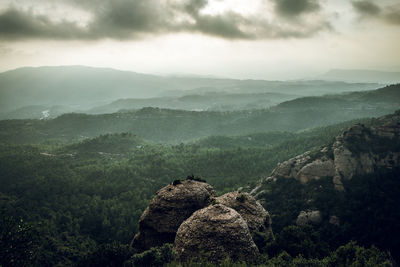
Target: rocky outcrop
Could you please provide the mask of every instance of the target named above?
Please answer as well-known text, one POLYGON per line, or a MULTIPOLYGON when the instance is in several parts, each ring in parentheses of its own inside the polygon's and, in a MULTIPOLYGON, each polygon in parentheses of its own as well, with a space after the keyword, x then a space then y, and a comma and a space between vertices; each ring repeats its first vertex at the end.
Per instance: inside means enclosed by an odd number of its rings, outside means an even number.
POLYGON ((334 185, 337 190, 341 191, 345 190, 343 181, 350 179, 356 175, 363 175, 372 173, 380 168, 391 169, 400 166, 400 110, 394 114, 382 117, 368 127, 362 124, 358 124, 340 134, 332 144, 323 148, 318 151, 308 152, 279 164, 272 173, 271 176, 265 179, 251 191, 252 195, 256 196, 263 188, 262 184, 266 182, 275 181, 280 178, 286 178, 299 180, 300 182, 305 183, 325 177, 331 177, 334 185))
POLYGON ((317 210, 318 211, 301 211, 297 218, 296 223, 296 224, 300 226, 304 226, 308 224, 317 225, 321 223, 322 221, 322 217, 321 212, 317 210))
POLYGON ((307 152, 289 160, 282 163, 279 163, 272 173, 270 179, 275 180, 279 178, 293 178, 303 183, 306 183, 314 179, 319 179, 322 177, 333 176, 335 173, 335 169, 334 162, 328 155, 328 148, 323 148, 320 152, 323 156, 319 158, 313 158, 311 152, 307 152))
POLYGON ((215 197, 215 192, 209 184, 188 176, 188 180, 175 182, 159 190, 141 217, 139 223, 139 231, 135 236, 131 245, 139 252, 168 243, 173 243, 180 260, 185 261, 200 259, 207 259, 213 262, 218 263, 228 257, 234 260, 250 262, 257 260, 259 253, 258 249, 253 240, 252 234, 262 233, 265 238, 273 239, 270 214, 250 194, 241 192, 233 192, 225 194, 219 197, 215 197))
POLYGON ((139 222, 139 231, 134 238, 132 242, 133 247, 140 251, 146 250, 152 247, 159 246, 165 243, 173 243, 175 238, 176 232, 183 221, 190 217, 194 212, 211 204, 215 196, 215 191, 208 183, 191 180, 184 180, 186 181, 171 184, 159 190, 147 208, 142 215, 139 222))
POLYGON ((206 259, 213 262, 219 263, 228 257, 236 261, 250 261, 255 260, 259 257, 259 252, 255 244, 252 239, 247 223, 238 212, 233 209, 221 204, 215 204, 206 208, 197 211, 191 216, 179 227, 175 240, 175 249, 180 260, 184 262, 191 260, 202 259, 206 259))
POLYGON ((273 238, 270 215, 256 199, 248 193, 240 192, 237 191, 228 193, 216 198, 216 203, 224 205, 233 209, 239 213, 243 218, 246 222, 252 235, 255 231, 260 232, 267 234, 271 238, 273 238))
POLYGON ((321 178, 322 177, 330 177, 334 176, 335 172, 335 166, 333 160, 326 157, 321 157, 323 158, 317 159, 307 164, 301 168, 297 175, 297 179, 298 179, 303 183, 307 183, 312 180, 317 180, 321 178))
POLYGON ((297 156, 282 163, 278 163, 278 165, 274 170, 271 176, 271 177, 276 178, 293 178, 297 179, 299 171, 307 164, 311 162, 310 152, 307 152, 303 154, 298 156, 297 156))

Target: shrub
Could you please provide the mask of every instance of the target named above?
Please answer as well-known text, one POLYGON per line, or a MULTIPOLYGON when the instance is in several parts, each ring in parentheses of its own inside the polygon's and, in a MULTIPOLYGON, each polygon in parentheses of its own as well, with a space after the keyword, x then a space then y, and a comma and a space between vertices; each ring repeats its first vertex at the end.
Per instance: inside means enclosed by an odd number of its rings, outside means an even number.
POLYGON ((175 252, 173 250, 173 245, 171 244, 164 244, 163 246, 159 247, 154 247, 148 250, 138 254, 133 255, 130 260, 126 265, 127 266, 144 266, 148 267, 155 266, 162 266, 167 263, 169 263, 175 260, 176 256, 175 252))

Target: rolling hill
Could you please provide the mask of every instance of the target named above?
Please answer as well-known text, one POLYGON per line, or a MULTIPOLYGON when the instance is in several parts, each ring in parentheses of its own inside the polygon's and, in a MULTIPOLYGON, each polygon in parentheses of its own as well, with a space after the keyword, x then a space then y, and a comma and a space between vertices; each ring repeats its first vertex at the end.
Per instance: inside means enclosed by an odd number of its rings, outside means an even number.
MULTIPOLYGON (((27 67, 0 73, 0 109, 1 117, 5 119, 22 118, 38 118, 37 111, 33 108, 31 116, 26 108, 22 111, 18 109, 35 105, 44 107, 42 111, 48 110, 55 106, 61 106, 68 112, 81 112, 99 106, 106 105, 119 99, 131 98, 136 99, 162 97, 172 97, 177 98, 187 95, 201 95, 212 92, 235 94, 253 94, 274 93, 305 96, 375 89, 379 86, 375 84, 314 81, 285 81, 243 80, 215 78, 183 77, 165 77, 111 69, 79 66, 63 66, 59 67, 41 67, 35 68, 27 67)), ((148 106, 170 108, 172 104, 164 104, 171 101, 167 99, 153 99, 148 102, 148 106)), ((187 99, 180 99, 179 102, 185 102, 177 107, 191 110, 199 108, 187 99)), ((207 107, 212 106, 214 102, 208 99, 207 107)), ((143 99, 135 101, 144 101, 140 107, 147 104, 143 99)), ((234 96, 226 96, 232 100, 234 96)), ((139 107, 134 105, 130 109, 139 107)), ((218 94, 213 96, 218 99, 218 94)), ((220 103, 223 107, 226 103, 220 103)), ((200 108, 204 108, 204 104, 200 108)))
POLYGON ((294 132, 321 126, 325 126, 350 120, 368 117, 376 117, 391 113, 399 108, 400 104, 393 95, 400 95, 400 85, 394 85, 381 89, 367 92, 353 93, 349 96, 345 95, 301 98, 286 102, 269 109, 228 112, 201 112, 152 108, 144 108, 140 110, 97 115, 77 114, 65 114, 54 119, 46 120, 10 120, 0 121, 0 126, 2 130, 0 134, 0 142, 25 143, 49 142, 53 140, 68 142, 90 138, 110 133, 118 133, 129 132, 151 141, 158 142, 177 143, 195 140, 199 138, 215 135, 242 135, 273 131, 285 131, 294 132))

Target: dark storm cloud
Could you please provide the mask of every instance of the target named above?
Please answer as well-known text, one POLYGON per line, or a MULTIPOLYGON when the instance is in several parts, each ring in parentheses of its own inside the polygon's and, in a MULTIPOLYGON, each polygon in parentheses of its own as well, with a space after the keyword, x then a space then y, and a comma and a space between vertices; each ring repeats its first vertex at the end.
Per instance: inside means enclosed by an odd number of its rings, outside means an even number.
POLYGON ((400 6, 399 4, 395 5, 382 7, 377 4, 370 1, 364 0, 362 1, 356 1, 352 2, 352 4, 355 10, 364 18, 373 18, 381 20, 387 23, 400 25, 400 6))
POLYGON ((390 23, 400 25, 400 7, 397 8, 397 9, 387 12, 387 14, 385 16, 385 20, 390 23))
POLYGON ((66 22, 54 23, 44 16, 36 16, 29 12, 22 12, 13 8, 11 8, 0 14, 0 38, 10 40, 28 38, 40 38, 63 39, 80 39, 87 34, 82 29, 78 28, 74 23, 66 22))
POLYGON ((99 8, 92 9, 94 17, 93 21, 90 24, 90 31, 93 37, 101 38, 110 37, 108 38, 129 39, 134 38, 143 33, 156 33, 168 31, 173 25, 170 24, 169 20, 172 16, 167 9, 162 10, 158 4, 157 6, 157 1, 151 0, 141 1, 117 0, 115 1, 104 1, 103 5, 99 8))
MULTIPOLYGON (((191 32, 214 36, 227 39, 296 38, 304 38, 329 28, 327 22, 318 22, 313 25, 307 24, 303 25, 300 19, 295 22, 285 22, 285 28, 280 23, 268 21, 264 18, 248 16, 229 11, 214 15, 204 14, 200 11, 208 5, 208 0, 185 0, 173 3, 160 0, 66 0, 62 2, 87 12, 91 15, 91 19, 85 27, 79 26, 75 23, 66 21, 56 22, 44 15, 36 15, 31 11, 14 7, 0 13, 0 38, 9 40, 20 39, 34 39, 94 40, 105 38, 126 40, 138 38, 148 35, 156 35, 173 32, 191 32)), ((275 0, 278 14, 285 16, 297 16, 318 10, 319 6, 316 0, 275 0)))
POLYGON ((381 12, 381 8, 377 5, 374 3, 370 1, 355 1, 357 2, 352 2, 352 4, 355 10, 359 13, 363 15, 372 16, 376 16, 380 14, 381 12))
POLYGON ((257 37, 250 33, 246 33, 237 26, 240 25, 247 25, 251 23, 243 17, 235 13, 226 13, 228 14, 214 16, 206 15, 200 16, 196 16, 196 21, 195 25, 189 27, 190 30, 210 35, 217 36, 229 39, 252 39, 257 37))
POLYGON ((275 5, 276 11, 280 14, 284 16, 290 16, 288 17, 298 16, 302 14, 317 11, 321 8, 317 0, 273 0, 275 1, 275 5))

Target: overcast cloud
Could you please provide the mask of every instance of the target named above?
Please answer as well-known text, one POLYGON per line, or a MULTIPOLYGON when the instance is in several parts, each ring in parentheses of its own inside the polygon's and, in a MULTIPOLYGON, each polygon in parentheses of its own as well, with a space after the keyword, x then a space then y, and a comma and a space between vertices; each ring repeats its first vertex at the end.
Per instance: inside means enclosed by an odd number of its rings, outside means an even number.
POLYGON ((382 7, 378 3, 378 1, 374 2, 369 0, 363 0, 361 1, 353 1, 352 4, 354 8, 362 18, 366 19, 371 18, 378 19, 391 24, 396 24, 400 25, 400 4, 395 4, 389 5, 382 7))
POLYGON ((0 0, 0 71, 26 66, 83 65, 98 67, 109 67, 146 73, 189 73, 239 78, 272 79, 294 79, 314 76, 334 68, 357 69, 373 69, 400 71, 400 55, 397 50, 400 45, 400 0, 0 0))
POLYGON ((158 35, 168 33, 180 32, 199 33, 229 39, 257 39, 280 38, 303 38, 311 36, 321 31, 330 30, 332 25, 320 14, 320 3, 316 0, 280 0, 268 1, 274 8, 275 14, 268 14, 267 10, 259 10, 254 14, 242 14, 229 10, 215 14, 205 14, 201 11, 209 5, 208 0, 182 0, 178 1, 166 0, 94 0, 64 0, 64 4, 80 9, 90 14, 90 18, 86 25, 81 25, 76 21, 65 18, 56 18, 47 12, 37 12, 34 7, 26 8, 16 5, 10 6, 0 12, 0 38, 5 40, 34 39, 94 40, 105 38, 128 40, 141 38, 147 35, 158 35))

